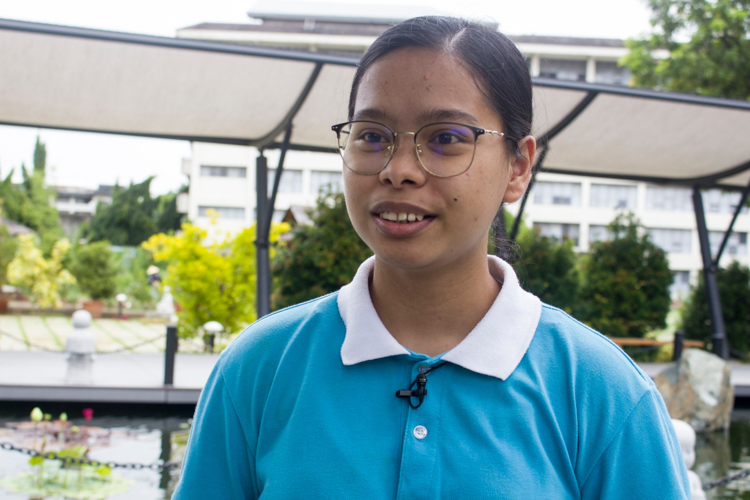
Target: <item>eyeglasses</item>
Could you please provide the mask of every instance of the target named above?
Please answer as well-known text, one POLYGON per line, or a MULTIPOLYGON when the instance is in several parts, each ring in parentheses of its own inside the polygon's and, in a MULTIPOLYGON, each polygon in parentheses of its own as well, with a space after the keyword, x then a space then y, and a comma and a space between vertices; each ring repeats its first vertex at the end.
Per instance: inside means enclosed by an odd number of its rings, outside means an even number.
POLYGON ((451 177, 459 175, 467 171, 473 162, 478 138, 485 133, 507 138, 503 133, 463 124, 448 122, 442 122, 425 125, 415 132, 395 132, 385 125, 377 122, 358 120, 335 125, 331 128, 337 134, 339 150, 345 165, 356 173, 364 175, 374 175, 385 169, 397 148, 396 139, 397 135, 413 135, 417 157, 424 170, 437 177, 451 177))

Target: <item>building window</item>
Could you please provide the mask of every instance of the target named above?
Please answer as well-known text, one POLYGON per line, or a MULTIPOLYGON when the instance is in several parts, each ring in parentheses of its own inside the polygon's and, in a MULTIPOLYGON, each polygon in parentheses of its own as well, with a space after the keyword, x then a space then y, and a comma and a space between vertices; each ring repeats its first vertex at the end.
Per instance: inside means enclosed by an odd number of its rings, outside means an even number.
POLYGON ((595 82, 603 84, 621 85, 625 86, 629 85, 630 79, 630 72, 626 67, 618 66, 616 62, 612 61, 596 61, 596 69, 595 82))
POLYGON ((579 225, 577 224, 538 223, 533 224, 534 229, 538 228, 541 236, 553 238, 558 241, 561 241, 566 238, 571 240, 574 242, 574 246, 578 246, 579 242, 579 225))
POLYGON ((692 190, 685 188, 652 186, 648 186, 646 193, 646 209, 676 211, 690 211, 693 209, 692 200, 692 190))
MULTIPOLYGON (((283 169, 281 177, 278 192, 283 193, 302 193, 302 170, 289 170, 283 169)), ((272 191, 275 178, 276 170, 268 170, 268 193, 270 194, 272 191)))
POLYGON ((589 244, 600 241, 607 241, 612 239, 612 234, 610 230, 604 225, 589 225, 589 244))
POLYGON ((542 59, 540 62, 540 77, 572 81, 585 81, 586 71, 586 61, 580 60, 548 59, 542 59))
POLYGON ((206 206, 198 206, 198 217, 208 217, 207 211, 212 210, 217 212, 220 218, 231 219, 245 219, 245 207, 228 207, 206 206))
MULTIPOLYGON (((741 233, 733 232, 729 237, 723 254, 736 255, 747 255, 747 233, 741 233)), ((708 235, 711 252, 712 255, 716 255, 723 240, 725 232, 719 231, 709 231, 708 235)))
POLYGON ((652 242, 667 252, 674 253, 691 253, 692 230, 668 229, 656 228, 658 229, 648 229, 652 242))
POLYGON ((575 183, 541 182, 537 182, 533 187, 534 193, 534 204, 541 204, 566 205, 575 206, 581 206, 581 183, 575 183))
POLYGON ((201 165, 200 170, 200 176, 205 177, 221 177, 242 178, 246 178, 247 174, 247 167, 237 167, 217 166, 201 165))
MULTIPOLYGON (((710 189, 712 190, 703 191, 702 196, 705 210, 708 212, 727 213, 734 213, 741 197, 741 193, 735 192, 725 192, 719 189, 710 189)), ((747 206, 741 208, 740 213, 747 213, 747 206)))
POLYGON ((668 289, 672 300, 681 300, 688 296, 690 291, 690 271, 675 271, 673 282, 668 289))
POLYGON ((321 171, 311 171, 311 192, 314 194, 318 194, 325 186, 330 185, 333 191, 342 191, 342 176, 341 172, 321 171))
POLYGON ((632 210, 636 210, 637 200, 637 186, 619 185, 592 184, 591 189, 590 206, 594 207, 617 208, 632 210))

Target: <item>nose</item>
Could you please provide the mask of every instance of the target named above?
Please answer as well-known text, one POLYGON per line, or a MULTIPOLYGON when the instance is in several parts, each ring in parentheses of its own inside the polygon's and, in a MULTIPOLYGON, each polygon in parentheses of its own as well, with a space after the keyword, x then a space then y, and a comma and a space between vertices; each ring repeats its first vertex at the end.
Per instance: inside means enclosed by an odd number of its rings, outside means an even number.
POLYGON ((413 132, 397 132, 394 142, 394 150, 387 165, 379 174, 380 183, 389 184, 396 188, 402 188, 407 185, 421 186, 426 182, 428 174, 421 165, 416 150, 413 132), (403 136, 399 148, 399 135, 403 136))

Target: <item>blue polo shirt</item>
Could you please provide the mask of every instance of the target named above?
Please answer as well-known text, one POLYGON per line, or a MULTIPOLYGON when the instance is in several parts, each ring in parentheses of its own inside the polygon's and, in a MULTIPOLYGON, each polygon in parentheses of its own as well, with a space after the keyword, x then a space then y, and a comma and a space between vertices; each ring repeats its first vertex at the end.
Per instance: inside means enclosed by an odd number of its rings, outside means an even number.
POLYGON ((224 351, 200 397, 175 499, 285 499, 308 498, 343 499, 516 499, 686 499, 690 497, 686 470, 668 413, 654 385, 619 348, 604 337, 522 290, 510 265, 489 256, 490 271, 503 287, 487 314, 458 346, 440 356, 430 357, 406 350, 386 331, 369 298, 368 281, 374 260, 364 262, 352 283, 333 294, 274 313, 254 323, 224 351), (415 409, 394 393, 408 387, 422 369, 446 363, 428 374, 423 404, 415 409))

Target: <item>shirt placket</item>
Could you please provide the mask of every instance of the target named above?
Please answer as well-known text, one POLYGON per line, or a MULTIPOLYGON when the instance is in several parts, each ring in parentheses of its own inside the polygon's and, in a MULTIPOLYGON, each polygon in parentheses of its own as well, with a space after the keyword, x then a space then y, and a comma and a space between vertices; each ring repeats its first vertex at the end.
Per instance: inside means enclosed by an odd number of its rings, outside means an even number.
MULTIPOLYGON (((402 455, 397 498, 405 500, 434 499, 434 483, 432 479, 435 465, 438 441, 440 437, 439 421, 443 386, 441 380, 447 374, 441 370, 433 374, 427 373, 426 393, 423 403, 417 408, 412 408, 405 398, 403 404, 408 406, 407 415, 402 444, 402 455)), ((439 364, 439 361, 427 363, 423 361, 415 364, 411 370, 411 380, 415 380, 420 371, 431 365, 439 364)), ((416 405, 418 400, 412 397, 412 403, 416 405)))

